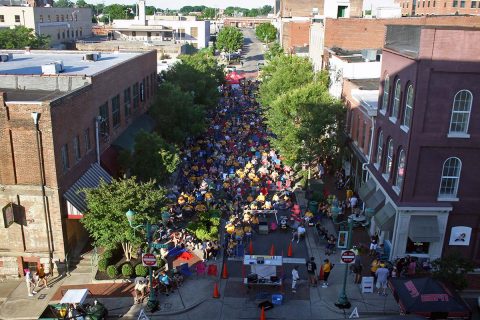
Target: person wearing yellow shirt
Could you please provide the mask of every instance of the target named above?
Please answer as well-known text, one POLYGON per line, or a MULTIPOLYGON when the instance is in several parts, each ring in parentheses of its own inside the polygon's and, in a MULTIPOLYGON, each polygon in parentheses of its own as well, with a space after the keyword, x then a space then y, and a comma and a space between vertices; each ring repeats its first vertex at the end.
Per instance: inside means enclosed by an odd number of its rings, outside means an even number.
POLYGON ((312 219, 314 215, 313 214, 310 210, 307 210, 307 211, 304 216, 305 222, 308 223, 309 223, 311 219, 312 219))
POLYGON ((250 206, 251 210, 258 210, 258 206, 256 202, 252 202, 250 206))
POLYGON ((206 206, 202 203, 200 203, 196 205, 195 208, 196 212, 198 212, 202 213, 206 211, 206 206))
POLYGON ((265 202, 265 197, 261 192, 257 197, 256 199, 257 201, 262 203, 265 202))
POLYGON ((242 226, 237 226, 235 229, 235 238, 236 240, 241 242, 243 239, 244 234, 244 230, 243 230, 242 226))
POLYGON ((323 264, 322 267, 323 268, 324 284, 323 283, 322 287, 328 287, 328 280, 332 267, 333 267, 329 260, 330 259, 325 259, 323 264))
POLYGON ((184 205, 186 201, 185 200, 184 196, 180 195, 177 201, 177 202, 180 206, 184 205))
POLYGON ((226 230, 229 235, 231 236, 235 231, 235 227, 232 223, 228 223, 226 226, 226 230))
POLYGON ((253 167, 253 166, 251 162, 248 162, 245 167, 247 169, 249 169, 253 167))

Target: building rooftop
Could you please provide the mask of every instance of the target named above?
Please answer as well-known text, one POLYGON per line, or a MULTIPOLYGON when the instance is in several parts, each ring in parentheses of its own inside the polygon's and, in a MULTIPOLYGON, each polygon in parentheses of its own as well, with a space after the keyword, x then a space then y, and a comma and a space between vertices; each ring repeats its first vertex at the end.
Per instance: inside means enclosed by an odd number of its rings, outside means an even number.
POLYGON ((57 98, 62 96, 66 94, 66 92, 62 92, 57 90, 53 91, 41 90, 29 90, 7 89, 2 89, 0 86, 0 92, 6 92, 6 102, 20 101, 24 102, 25 101, 32 101, 38 102, 55 100, 57 98))
POLYGON ((330 52, 339 58, 349 63, 366 62, 376 62, 380 61, 381 49, 373 49, 351 50, 345 50, 341 48, 337 47, 333 47, 328 49, 330 52))
POLYGON ((143 54, 142 52, 101 53, 101 58, 96 61, 86 61, 82 59, 87 54, 93 52, 65 51, 31 51, 30 53, 23 51, 0 51, 0 54, 13 53, 13 60, 0 63, 0 75, 42 75, 42 65, 50 64, 57 61, 63 61, 63 71, 58 75, 81 75, 92 76, 105 70, 122 63, 128 60, 143 54))
POLYGON ((374 78, 372 79, 349 79, 350 82, 357 86, 359 90, 378 90, 379 86, 380 79, 378 78, 374 78))

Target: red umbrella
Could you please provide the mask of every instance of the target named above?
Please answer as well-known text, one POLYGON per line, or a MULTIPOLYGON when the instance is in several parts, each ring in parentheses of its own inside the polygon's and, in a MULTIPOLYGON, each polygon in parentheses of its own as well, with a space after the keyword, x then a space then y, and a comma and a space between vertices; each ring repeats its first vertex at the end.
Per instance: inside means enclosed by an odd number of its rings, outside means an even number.
POLYGON ((240 80, 245 79, 245 77, 241 75, 234 71, 228 74, 227 74, 225 78, 227 83, 230 84, 239 84, 240 82, 240 80))

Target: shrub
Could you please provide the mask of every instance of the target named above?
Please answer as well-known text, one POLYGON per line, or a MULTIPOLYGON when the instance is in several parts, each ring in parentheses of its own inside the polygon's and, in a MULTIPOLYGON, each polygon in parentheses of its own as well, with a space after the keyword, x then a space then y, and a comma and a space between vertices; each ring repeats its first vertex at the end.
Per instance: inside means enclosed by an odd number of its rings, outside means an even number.
POLYGON ((111 265, 107 267, 107 275, 112 279, 117 277, 118 275, 118 270, 116 266, 115 265, 111 265))
POLYGON ((135 266, 135 272, 136 276, 143 277, 145 277, 148 273, 148 268, 142 265, 143 264, 139 264, 135 266))
POLYGON ((121 272, 122 270, 122 275, 126 277, 131 277, 133 273, 133 268, 131 264, 127 262, 122 267, 121 272))
POLYGON ((110 260, 113 256, 113 252, 111 250, 107 250, 101 255, 102 257, 103 258, 107 260, 110 260))
POLYGON ((102 257, 103 258, 99 259, 98 264, 98 270, 102 272, 105 272, 107 268, 108 264, 108 260, 106 258, 102 257))

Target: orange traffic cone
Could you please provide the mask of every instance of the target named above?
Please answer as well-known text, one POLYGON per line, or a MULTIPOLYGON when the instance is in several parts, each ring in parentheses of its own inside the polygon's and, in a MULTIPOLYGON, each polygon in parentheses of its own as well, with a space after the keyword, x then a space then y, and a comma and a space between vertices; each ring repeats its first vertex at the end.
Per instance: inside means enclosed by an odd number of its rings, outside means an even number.
POLYGON ((250 239, 249 248, 249 255, 253 255, 253 243, 250 239))
POLYGON ((293 253, 292 243, 290 242, 288 249, 287 254, 288 257, 292 257, 293 253))
POLYGON ((320 268, 319 275, 319 279, 320 281, 324 280, 324 275, 323 264, 320 268))
POLYGON ((223 265, 222 279, 226 279, 228 278, 228 274, 227 265, 225 261, 223 265))
POLYGON ((260 318, 260 320, 266 320, 265 311, 264 307, 262 306, 260 318))
POLYGON ((275 256, 275 248, 273 243, 270 249, 270 256, 275 256))
POLYGON ((218 290, 218 285, 216 282, 214 285, 214 289, 213 298, 220 298, 219 289, 218 290))

